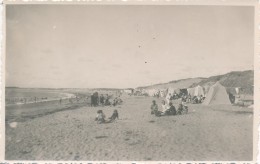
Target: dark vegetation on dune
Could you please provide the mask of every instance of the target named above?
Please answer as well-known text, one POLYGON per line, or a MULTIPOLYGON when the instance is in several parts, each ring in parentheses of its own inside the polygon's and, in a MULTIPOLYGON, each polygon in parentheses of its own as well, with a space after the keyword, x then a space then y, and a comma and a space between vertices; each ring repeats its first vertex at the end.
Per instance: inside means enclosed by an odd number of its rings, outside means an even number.
POLYGON ((186 83, 186 88, 192 87, 199 86, 197 85, 203 86, 210 85, 208 86, 215 84, 219 80, 221 84, 226 87, 228 92, 235 93, 235 92, 234 88, 239 87, 241 88, 241 93, 246 94, 253 94, 254 76, 254 71, 252 70, 248 70, 246 71, 236 71, 230 72, 226 74, 208 77, 208 78, 199 77, 195 78, 190 78, 177 80, 171 81, 167 83, 163 83, 151 85, 150 86, 138 87, 138 89, 144 89, 156 87, 166 86, 170 86, 175 87, 175 84, 186 83))
POLYGON ((198 83, 191 86, 202 85, 206 85, 204 84, 220 81, 221 84, 226 87, 240 87, 244 88, 250 86, 252 86, 254 82, 254 72, 251 70, 247 70, 249 71, 244 71, 242 72, 236 71, 225 74, 224 75, 212 76, 206 79, 205 79, 198 83))
POLYGON ((191 87, 194 87, 198 85, 204 86, 209 84, 213 84, 218 81, 229 90, 232 92, 231 88, 240 87, 242 88, 241 92, 247 94, 253 94, 254 76, 254 71, 252 70, 248 70, 246 71, 235 71, 222 75, 214 76, 208 77, 210 78, 205 79, 198 83, 192 85, 191 87))

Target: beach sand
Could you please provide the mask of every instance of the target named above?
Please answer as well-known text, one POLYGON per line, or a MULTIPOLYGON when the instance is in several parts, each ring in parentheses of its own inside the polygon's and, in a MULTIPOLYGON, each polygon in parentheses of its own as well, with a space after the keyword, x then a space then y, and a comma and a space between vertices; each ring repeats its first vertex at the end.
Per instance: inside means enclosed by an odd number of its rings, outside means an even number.
MULTIPOLYGON (((96 107, 82 106, 72 110, 67 110, 29 119, 15 123, 8 122, 6 126, 6 160, 86 160, 90 161, 101 160, 132 160, 136 161, 153 160, 157 161, 174 160, 182 161, 195 160, 219 160, 223 161, 230 160, 252 160, 253 148, 253 109, 230 106, 215 106, 189 105, 189 111, 188 115, 156 117, 150 114, 150 109, 151 101, 155 98, 147 97, 122 96, 123 105, 112 107, 96 107), (116 108, 118 110, 120 119, 114 123, 98 124, 94 121, 98 109, 102 109, 108 118, 116 108)), ((157 103, 160 104, 160 100, 156 99, 157 103)))

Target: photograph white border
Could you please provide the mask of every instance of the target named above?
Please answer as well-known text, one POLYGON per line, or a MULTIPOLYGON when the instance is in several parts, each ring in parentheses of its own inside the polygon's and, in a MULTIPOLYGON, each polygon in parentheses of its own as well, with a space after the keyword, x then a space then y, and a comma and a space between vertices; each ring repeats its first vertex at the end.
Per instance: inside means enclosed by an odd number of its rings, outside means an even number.
POLYGON ((7 164, 11 163, 22 164, 31 164, 35 163, 40 164, 51 164, 55 163, 64 164, 83 164, 87 163, 98 164, 113 163, 117 164, 122 163, 139 163, 137 164, 146 163, 156 164, 183 163, 236 163, 240 164, 260 162, 259 149, 260 145, 258 141, 260 139, 259 135, 260 129, 259 125, 260 93, 260 88, 259 84, 260 80, 260 17, 260 3, 256 0, 120 0, 55 0, 6 0, 1 3, 0 11, 1 15, 0 25, 1 33, 0 37, 1 47, 0 75, 1 94, 0 98, 1 102, 0 119, 0 164, 7 164), (240 6, 251 6, 255 8, 255 20, 254 29, 255 33, 254 44, 254 98, 254 123, 253 130, 254 128, 253 141, 253 161, 9 161, 5 160, 5 93, 5 35, 6 37, 5 28, 5 24, 6 20, 5 15, 5 9, 6 5, 11 5, 14 4, 37 4, 78 5, 203 5, 240 6))

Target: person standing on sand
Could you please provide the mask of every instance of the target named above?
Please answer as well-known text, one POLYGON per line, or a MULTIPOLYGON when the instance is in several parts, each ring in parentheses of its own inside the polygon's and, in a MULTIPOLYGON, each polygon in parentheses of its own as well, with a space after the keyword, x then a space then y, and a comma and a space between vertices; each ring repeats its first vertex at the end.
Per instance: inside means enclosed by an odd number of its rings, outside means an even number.
POLYGON ((104 101, 105 99, 102 93, 100 97, 100 102, 102 106, 104 105, 104 101))
POLYGON ((61 97, 59 103, 61 104, 62 103, 62 99, 61 97))

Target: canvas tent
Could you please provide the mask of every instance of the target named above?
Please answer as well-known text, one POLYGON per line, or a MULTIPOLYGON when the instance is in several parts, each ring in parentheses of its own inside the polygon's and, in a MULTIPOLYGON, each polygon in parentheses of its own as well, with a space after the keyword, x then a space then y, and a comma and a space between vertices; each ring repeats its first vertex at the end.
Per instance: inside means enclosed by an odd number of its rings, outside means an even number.
POLYGON ((211 86, 206 98, 203 103, 203 105, 210 105, 227 104, 231 104, 230 100, 225 87, 223 86, 218 82, 217 82, 212 86, 211 86))
POLYGON ((167 94, 167 89, 159 89, 159 93, 160 97, 165 97, 167 94))
POLYGON ((155 96, 160 92, 156 89, 147 89, 145 92, 150 96, 155 96))
POLYGON ((134 90, 135 89, 124 89, 123 91, 128 94, 132 94, 134 90))
POLYGON ((202 94, 203 98, 205 96, 204 92, 203 87, 202 87, 198 85, 199 86, 195 87, 194 95, 197 96, 201 96, 202 94))
POLYGON ((204 92, 206 98, 208 91, 209 93, 210 86, 209 85, 205 85, 204 88, 204 92))
POLYGON ((179 94, 180 93, 180 89, 176 88, 168 88, 168 93, 166 94, 170 94, 173 95, 174 93, 179 94))
POLYGON ((201 96, 199 95, 205 96, 204 90, 203 87, 202 87, 198 85, 198 86, 193 88, 189 88, 187 89, 188 93, 189 94, 193 97, 194 96, 201 96))
POLYGON ((188 88, 187 90, 189 95, 194 96, 195 90, 195 88, 188 88))

